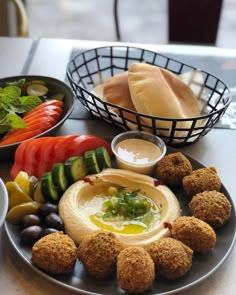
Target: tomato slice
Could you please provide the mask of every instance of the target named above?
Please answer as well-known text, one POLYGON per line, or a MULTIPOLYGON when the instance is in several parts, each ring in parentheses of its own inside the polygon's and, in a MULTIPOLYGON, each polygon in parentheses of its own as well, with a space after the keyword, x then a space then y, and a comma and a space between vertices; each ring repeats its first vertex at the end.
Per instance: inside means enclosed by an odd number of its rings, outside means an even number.
POLYGON ((41 177, 43 173, 51 170, 54 163, 64 162, 62 156, 66 149, 67 148, 71 145, 74 138, 79 136, 77 135, 66 135, 68 136, 63 136, 53 137, 49 140, 48 140, 41 144, 38 155, 38 165, 36 169, 35 170, 38 177, 41 177))
POLYGON ((46 146, 45 154, 42 158, 48 157, 48 163, 52 158, 54 162, 54 163, 59 162, 60 162, 64 163, 69 157, 76 156, 84 156, 85 152, 89 150, 93 150, 97 148, 98 147, 102 146, 106 147, 110 155, 112 155, 112 152, 110 143, 103 139, 99 137, 92 135, 71 135, 73 136, 66 137, 61 141, 57 143, 55 142, 56 145, 54 149, 52 147, 52 150, 46 146))
POLYGON ((50 126, 50 127, 56 124, 56 120, 52 117, 38 117, 40 118, 33 119, 28 122, 26 122, 28 126, 27 125, 26 130, 27 128, 31 128, 33 126, 40 125, 41 123, 41 128, 39 129, 44 130, 46 130, 46 127, 50 126), (45 123, 48 126, 44 126, 45 123))
POLYGON ((53 105, 48 105, 50 106, 46 106, 37 110, 35 110, 35 109, 28 113, 24 116, 24 119, 29 118, 32 116, 39 115, 50 112, 56 112, 60 114, 62 114, 63 109, 61 107, 53 105))
POLYGON ((31 138, 38 135, 39 133, 40 132, 36 129, 25 132, 17 134, 13 136, 10 136, 4 140, 3 139, 0 143, 0 146, 2 146, 17 143, 31 138))
POLYGON ((56 111, 51 110, 49 111, 45 111, 34 114, 32 114, 29 116, 23 118, 24 122, 26 122, 27 123, 40 118, 51 118, 55 119, 56 122, 58 122, 61 117, 62 112, 60 113, 56 111))
POLYGON ((25 151, 29 143, 33 141, 35 139, 28 139, 21 143, 17 148, 15 152, 14 160, 15 160, 10 173, 11 179, 14 180, 19 171, 24 171, 23 169, 24 161, 24 157, 25 151))
POLYGON ((40 179, 43 173, 50 171, 52 168, 53 164, 61 162, 63 163, 69 158, 73 156, 84 156, 85 152, 89 150, 94 150, 98 147, 103 146, 107 148, 108 152, 112 155, 111 147, 109 142, 99 137, 92 135, 66 135, 68 136, 49 137, 45 137, 34 139, 30 141, 26 144, 22 143, 19 147, 16 152, 15 161, 11 173, 12 177, 15 177, 17 173, 21 170, 25 171, 31 176, 33 175, 40 179))
POLYGON ((43 143, 49 139, 51 139, 51 137, 41 137, 43 138, 38 138, 30 142, 29 142, 24 151, 24 154, 22 155, 23 159, 23 171, 25 171, 27 172, 29 176, 36 176, 38 179, 38 175, 36 173, 36 169, 39 164, 40 164, 38 161, 38 156, 40 148, 43 143))
POLYGON ((55 120, 50 119, 52 120, 51 121, 43 120, 36 124, 33 124, 29 126, 24 129, 20 129, 9 132, 0 142, 0 146, 16 143, 30 138, 36 136, 49 129, 53 126, 55 125, 55 120))
POLYGON ((74 156, 73 155, 71 152, 72 148, 73 150, 74 141, 81 135, 75 134, 77 135, 72 135, 65 137, 63 141, 57 143, 55 147, 55 159, 53 159, 57 162, 61 162, 64 163, 70 156, 74 156))
POLYGON ((49 139, 42 143, 39 149, 38 158, 38 166, 35 170, 35 174, 39 177, 41 178, 42 174, 46 172, 50 171, 51 167, 52 167, 52 163, 55 156, 54 147, 56 140, 59 141, 63 140, 63 136, 61 137, 57 137, 53 138, 53 137, 49 139))
POLYGON ((99 147, 104 146, 108 151, 110 155, 112 155, 111 144, 107 141, 97 136, 91 135, 82 135, 78 137, 73 141, 73 143, 70 149, 64 153, 66 154, 66 157, 68 153, 73 156, 75 155, 80 156, 84 156, 85 152, 89 150, 94 150, 99 147))
POLYGON ((26 128, 22 128, 8 132, 4 138, 0 141, 0 143, 6 142, 7 140, 11 138, 12 139, 22 134, 26 133, 30 131, 34 131, 38 134, 50 128, 54 125, 55 121, 56 120, 49 120, 51 121, 45 120, 40 120, 40 121, 33 123, 29 124, 26 128))
POLYGON ((36 111, 41 109, 45 107, 45 106, 49 106, 52 105, 57 106, 61 108, 63 108, 63 102, 58 100, 50 100, 48 101, 47 101, 39 105, 27 113, 27 115, 29 115, 36 111))

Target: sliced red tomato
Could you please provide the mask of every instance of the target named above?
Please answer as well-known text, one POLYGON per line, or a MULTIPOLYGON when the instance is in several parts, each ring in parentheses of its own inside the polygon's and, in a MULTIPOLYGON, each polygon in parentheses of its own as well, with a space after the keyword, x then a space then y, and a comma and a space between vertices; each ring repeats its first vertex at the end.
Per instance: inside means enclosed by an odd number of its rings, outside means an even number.
POLYGON ((62 111, 63 102, 55 100, 51 100, 46 102, 45 102, 40 105, 29 112, 23 119, 27 125, 27 127, 9 131, 0 141, 0 146, 16 143, 20 141, 28 139, 33 136, 35 136, 49 129, 55 125, 60 119, 62 111))
POLYGON ((41 138, 37 138, 37 140, 32 140, 34 141, 29 142, 24 150, 24 154, 22 154, 23 160, 23 171, 26 171, 30 176, 34 176, 38 177, 37 173, 36 172, 36 168, 39 166, 40 162, 38 161, 39 157, 39 153, 41 145, 42 145, 50 139, 53 137, 43 137, 41 138))
POLYGON ((50 171, 54 163, 56 163, 56 161, 54 160, 57 154, 57 147, 61 141, 63 141, 65 137, 63 136, 59 137, 52 137, 41 144, 40 148, 39 146, 38 161, 38 165, 35 170, 35 172, 37 175, 37 177, 41 177, 44 172, 50 171))
POLYGON ((109 142, 97 136, 93 135, 82 135, 74 139, 73 143, 70 148, 65 151, 65 157, 68 157, 68 155, 72 155, 84 156, 85 152, 89 150, 94 150, 99 147, 102 146, 104 146, 108 151, 111 156, 112 154, 111 146, 109 142))
POLYGON ((4 140, 1 141, 0 146, 1 146, 17 143, 28 139, 38 135, 38 130, 33 130, 29 131, 12 136, 9 137, 4 140))
POLYGON ((63 102, 58 100, 51 100, 47 101, 39 105, 27 113, 27 115, 33 114, 32 113, 37 111, 47 106, 51 106, 49 105, 53 106, 51 105, 57 106, 61 108, 63 108, 63 102))
MULTIPOLYGON (((24 120, 27 125, 26 129, 27 128, 29 128, 35 125, 39 124, 50 123, 50 125, 54 125, 59 121, 57 120, 52 116, 38 117, 38 116, 35 118, 31 118, 28 120, 24 120)), ((16 129, 18 130, 14 130, 16 131, 20 131, 20 129, 16 129)))
MULTIPOLYGON (((35 132, 35 135, 37 135, 41 133, 46 130, 50 129, 51 127, 55 125, 55 120, 53 119, 49 119, 51 120, 40 120, 37 122, 33 124, 29 124, 26 128, 22 128, 8 132, 4 138, 0 140, 0 145, 4 145, 9 143, 7 143, 10 139, 11 143, 17 142, 19 142, 15 140, 20 136, 27 133, 31 132, 35 132)), ((27 137, 23 136, 24 137, 28 139, 27 137)))
MULTIPOLYGON (((92 135, 67 135, 69 136, 49 137, 38 138, 29 142, 29 145, 23 149, 24 153, 22 156, 24 160, 24 164, 21 159, 19 166, 16 161, 19 160, 19 156, 15 160, 11 174, 11 175, 15 176, 19 171, 16 170, 22 168, 31 176, 32 174, 40 179, 43 173, 51 170, 54 163, 62 162, 63 163, 69 158, 73 156, 84 156, 85 152, 89 150, 94 150, 98 147, 102 146, 106 147, 110 154, 112 154, 110 143, 103 139, 99 137, 92 135)), ((18 155, 20 154, 17 150, 16 154, 18 155)), ((20 145, 18 148, 22 147, 20 145)))
POLYGON ((35 139, 29 139, 27 140, 26 140, 19 145, 15 152, 14 159, 14 163, 11 170, 11 174, 10 175, 12 180, 14 180, 16 176, 19 171, 25 171, 23 167, 24 167, 24 157, 25 151, 28 146, 29 143, 35 139))
POLYGON ((54 148, 54 161, 57 162, 63 162, 63 163, 68 159, 67 154, 69 154, 69 157, 74 155, 70 153, 71 149, 73 149, 74 142, 80 135, 76 134, 78 135, 72 135, 64 137, 64 140, 57 142, 54 148))
POLYGON ((24 122, 28 123, 34 121, 32 120, 37 120, 39 118, 53 118, 57 123, 60 120, 61 116, 62 113, 61 113, 54 111, 43 111, 45 112, 38 113, 34 115, 33 114, 29 116, 23 118, 24 122))
POLYGON ((24 118, 24 119, 29 118, 32 116, 39 115, 41 115, 45 113, 56 112, 60 114, 62 114, 63 109, 61 107, 53 105, 48 105, 50 106, 46 106, 37 110, 34 110, 34 112, 30 112, 25 115, 24 118))
POLYGON ((12 133, 7 136, 6 138, 4 137, 0 142, 0 146, 3 146, 20 142, 24 140, 31 139, 29 138, 34 137, 51 128, 52 124, 48 123, 45 122, 42 127, 42 124, 35 125, 31 128, 28 129, 23 132, 12 133))

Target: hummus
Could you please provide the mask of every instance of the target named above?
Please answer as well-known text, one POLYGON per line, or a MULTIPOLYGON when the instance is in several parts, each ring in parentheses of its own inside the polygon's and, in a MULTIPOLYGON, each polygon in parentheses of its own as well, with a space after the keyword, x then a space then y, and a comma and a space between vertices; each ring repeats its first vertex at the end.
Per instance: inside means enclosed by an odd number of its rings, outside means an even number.
POLYGON ((101 173, 94 175, 87 176, 86 178, 75 183, 69 187, 62 197, 59 203, 59 213, 64 223, 66 233, 78 244, 85 235, 100 229, 111 231, 127 246, 135 245, 144 246, 156 240, 169 235, 168 225, 172 223, 179 216, 181 211, 178 201, 172 191, 164 185, 158 185, 158 182, 153 178, 148 176, 125 170, 117 169, 104 169, 101 173), (117 217, 103 221, 105 215, 101 218, 103 206, 115 198, 106 192, 122 188, 132 193, 138 191, 141 197, 139 201, 149 204, 150 212, 147 212, 148 216, 152 216, 151 221, 145 224, 142 219, 138 218, 130 219, 123 221, 123 219, 117 221, 117 217))

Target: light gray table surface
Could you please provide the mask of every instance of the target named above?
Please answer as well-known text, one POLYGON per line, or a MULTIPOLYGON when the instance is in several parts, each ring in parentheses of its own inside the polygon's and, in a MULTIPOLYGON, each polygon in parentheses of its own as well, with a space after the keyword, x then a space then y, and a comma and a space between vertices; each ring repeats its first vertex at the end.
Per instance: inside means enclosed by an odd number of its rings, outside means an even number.
POLYGON ((2 78, 10 76, 15 76, 20 75, 23 70, 24 72, 24 67, 30 59, 34 47, 34 43, 35 43, 33 39, 25 38, 18 38, 0 37, 0 78, 2 78))
MULTIPOLYGON (((9 38, 0 38, 0 77, 13 75, 26 74, 30 74, 51 76, 59 79, 64 80, 66 72, 66 66, 71 55, 72 50, 76 48, 80 50, 108 45, 114 45, 115 43, 79 40, 46 39, 42 39, 35 41, 31 39, 9 38)), ((36 273, 18 256, 8 240, 3 226, 0 230, 0 294, 19 295, 25 295, 32 294, 41 295, 58 294, 56 295, 79 294, 67 289, 59 287, 36 273)), ((183 152, 192 157, 206 166, 215 166, 224 184, 228 190, 235 204, 236 202, 236 189, 235 178, 236 156, 236 130, 222 129, 214 129, 206 136, 192 145, 179 149, 183 152)), ((229 258, 210 277, 193 287, 185 291, 180 292, 179 294, 188 294, 197 295, 201 294, 210 295, 235 294, 236 286, 236 251, 234 248, 229 258)), ((134 46, 141 47, 169 54, 178 54, 181 59, 182 54, 195 56, 199 60, 203 59, 207 56, 212 58, 219 57, 229 63, 227 78, 231 79, 231 73, 236 76, 236 50, 207 47, 202 47, 171 45, 153 45, 135 44, 134 46)), ((92 119, 82 119, 68 119, 57 133, 57 135, 66 134, 95 134, 104 138, 109 139, 121 131, 110 126, 105 122, 92 119)), ((0 163, 0 177, 6 180, 9 176, 9 170, 11 163, 0 163)), ((236 85, 236 78, 229 81, 231 87, 236 85)), ((220 74, 224 77, 224 68, 220 74)))

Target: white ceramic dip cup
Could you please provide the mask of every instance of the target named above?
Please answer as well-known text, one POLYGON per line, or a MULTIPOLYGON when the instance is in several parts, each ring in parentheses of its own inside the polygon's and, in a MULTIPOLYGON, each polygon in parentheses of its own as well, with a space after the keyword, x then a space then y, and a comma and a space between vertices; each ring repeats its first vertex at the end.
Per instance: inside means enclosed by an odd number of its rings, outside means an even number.
POLYGON ((157 162, 166 154, 166 146, 162 139, 150 133, 145 132, 141 131, 127 131, 122 133, 121 133, 114 137, 111 143, 111 147, 114 154, 116 158, 116 161, 118 168, 132 171, 143 174, 151 175, 157 162))

